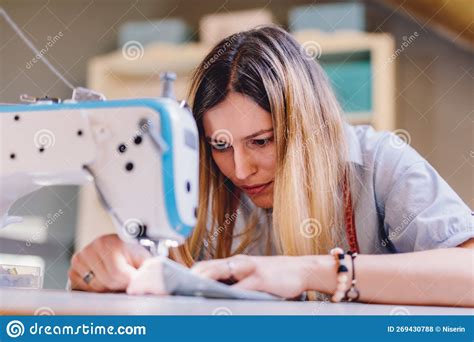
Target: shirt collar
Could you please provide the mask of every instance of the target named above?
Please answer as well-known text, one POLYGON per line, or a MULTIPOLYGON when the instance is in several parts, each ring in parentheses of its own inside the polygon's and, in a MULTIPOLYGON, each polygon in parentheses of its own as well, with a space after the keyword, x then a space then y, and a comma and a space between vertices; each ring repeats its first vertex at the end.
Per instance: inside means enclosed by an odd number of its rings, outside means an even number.
POLYGON ((363 165, 363 162, 361 149, 360 142, 356 134, 355 129, 353 126, 345 122, 344 123, 344 129, 346 137, 346 141, 348 145, 348 161, 356 164, 363 165))

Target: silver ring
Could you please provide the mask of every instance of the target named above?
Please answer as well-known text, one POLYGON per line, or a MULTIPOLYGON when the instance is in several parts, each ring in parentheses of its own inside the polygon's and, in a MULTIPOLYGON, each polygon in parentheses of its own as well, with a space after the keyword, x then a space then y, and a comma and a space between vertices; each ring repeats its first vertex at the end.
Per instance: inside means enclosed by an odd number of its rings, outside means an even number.
POLYGON ((235 270, 234 263, 231 261, 227 260, 226 263, 228 267, 229 273, 230 274, 229 279, 235 279, 234 274, 234 268, 235 270))
POLYGON ((93 271, 89 271, 83 278, 84 281, 88 286, 91 281, 92 281, 95 276, 94 272, 93 271))

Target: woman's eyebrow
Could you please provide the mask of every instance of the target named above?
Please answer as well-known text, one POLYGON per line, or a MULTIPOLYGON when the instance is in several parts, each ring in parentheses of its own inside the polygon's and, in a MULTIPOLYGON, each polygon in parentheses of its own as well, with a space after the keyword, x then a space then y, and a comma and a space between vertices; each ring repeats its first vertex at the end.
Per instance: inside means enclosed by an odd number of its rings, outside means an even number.
MULTIPOLYGON (((273 131, 273 128, 268 128, 270 129, 263 129, 256 132, 248 136, 243 138, 242 140, 247 140, 255 137, 260 135, 264 133, 271 132, 273 131)), ((214 139, 211 137, 206 137, 206 139, 209 143, 218 142, 218 140, 214 139)))
POLYGON ((265 129, 259 130, 259 131, 252 134, 242 139, 245 140, 250 139, 260 135, 264 133, 271 132, 273 131, 273 128, 268 128, 270 129, 265 129))
POLYGON ((211 137, 207 137, 205 138, 208 143, 212 144, 219 143, 220 143, 224 140, 215 139, 211 137))

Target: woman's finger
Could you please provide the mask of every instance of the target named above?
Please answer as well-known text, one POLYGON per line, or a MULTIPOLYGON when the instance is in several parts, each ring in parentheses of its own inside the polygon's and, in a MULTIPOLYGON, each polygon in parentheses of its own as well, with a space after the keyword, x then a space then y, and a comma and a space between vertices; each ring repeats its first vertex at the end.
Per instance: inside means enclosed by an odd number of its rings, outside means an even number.
POLYGON ((255 268, 255 262, 251 257, 237 256, 229 258, 205 261, 197 263, 191 270, 193 273, 216 280, 233 278, 240 281, 254 272, 255 268))
POLYGON ((140 268, 134 273, 130 282, 127 288, 127 294, 134 295, 152 294, 159 295, 164 295, 168 294, 166 290, 163 278, 163 259, 160 257, 157 257, 146 260, 140 268))
POLYGON ((109 285, 113 280, 109 276, 106 270, 106 268, 99 254, 94 249, 90 249, 89 253, 84 253, 84 255, 81 255, 81 258, 88 269, 93 272, 94 276, 91 280, 90 283, 91 286, 94 287, 100 291, 104 291, 109 289, 109 285))
POLYGON ((215 260, 201 261, 194 264, 192 268, 191 267, 191 272, 201 275, 207 274, 210 270, 215 269, 213 270, 218 270, 220 271, 215 273, 221 273, 226 270, 222 266, 225 265, 225 260, 228 260, 226 259, 217 259, 215 260))
MULTIPOLYGON (((100 252, 98 253, 104 254, 108 256, 110 253, 114 253, 119 252, 123 255, 128 264, 129 264, 136 268, 139 268, 143 262, 145 260, 151 257, 151 253, 142 246, 136 243, 126 242, 122 240, 116 235, 110 235, 100 239, 98 239, 94 245, 94 248, 100 252)), ((107 260, 108 258, 104 256, 103 259, 107 260)))
POLYGON ((88 285, 84 282, 82 276, 78 274, 76 270, 72 269, 71 269, 68 274, 71 288, 73 290, 90 291, 90 289, 88 285))
POLYGON ((85 261, 83 257, 82 253, 80 253, 73 258, 72 269, 77 273, 81 280, 76 280, 77 284, 81 283, 81 289, 88 291, 102 292, 105 291, 105 287, 101 285, 95 275, 95 272, 85 261), (93 277, 88 284, 84 281, 84 277, 91 271, 94 273, 94 277, 93 277))
POLYGON ((262 287, 261 280, 260 280, 256 277, 252 276, 250 276, 246 278, 231 286, 233 287, 245 290, 250 290, 261 291, 262 287))
POLYGON ((125 253, 126 256, 129 263, 130 264, 137 269, 142 266, 143 263, 147 260, 153 257, 151 253, 142 246, 140 245, 135 245, 125 250, 129 253, 125 253))
POLYGON ((120 291, 125 290, 129 284, 133 274, 137 271, 129 262, 126 257, 123 251, 115 249, 110 251, 107 255, 103 255, 98 253, 99 258, 101 258, 103 266, 105 264, 105 269, 104 271, 107 277, 107 282, 108 286, 111 290, 120 291))

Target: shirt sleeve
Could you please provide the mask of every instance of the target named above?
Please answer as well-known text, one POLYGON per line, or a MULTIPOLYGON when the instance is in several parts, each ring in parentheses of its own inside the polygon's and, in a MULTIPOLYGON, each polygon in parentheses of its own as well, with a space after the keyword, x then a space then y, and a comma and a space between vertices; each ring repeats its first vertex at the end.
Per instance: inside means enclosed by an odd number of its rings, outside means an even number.
POLYGON ((412 148, 395 135, 387 132, 382 139, 375 158, 374 177, 374 185, 377 208, 383 221, 383 227, 388 240, 397 252, 409 252, 432 249, 454 247, 461 244, 474 236, 473 218, 471 210, 429 163, 412 148))

